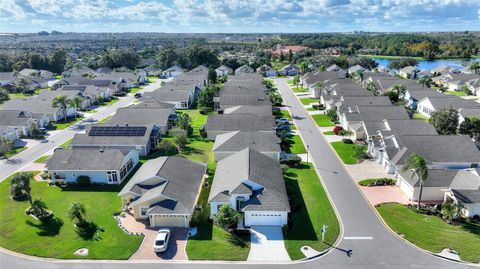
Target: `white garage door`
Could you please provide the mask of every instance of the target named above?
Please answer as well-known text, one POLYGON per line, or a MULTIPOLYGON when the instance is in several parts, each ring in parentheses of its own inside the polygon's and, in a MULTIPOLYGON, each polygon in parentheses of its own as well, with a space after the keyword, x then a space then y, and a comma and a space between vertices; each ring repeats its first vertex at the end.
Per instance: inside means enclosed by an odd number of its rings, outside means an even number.
POLYGON ((150 225, 153 227, 188 227, 189 223, 187 216, 183 215, 152 215, 150 218, 150 225))
POLYGON ((247 215, 245 223, 250 226, 255 226, 253 225, 260 226, 281 226, 282 224, 282 216, 281 214, 269 213, 255 213, 247 215))

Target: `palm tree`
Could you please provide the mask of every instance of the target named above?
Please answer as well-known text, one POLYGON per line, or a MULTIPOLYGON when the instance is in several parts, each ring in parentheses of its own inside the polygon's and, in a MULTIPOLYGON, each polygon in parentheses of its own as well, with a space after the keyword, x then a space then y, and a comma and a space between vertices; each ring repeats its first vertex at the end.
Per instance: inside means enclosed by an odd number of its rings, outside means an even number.
POLYGON ((373 96, 378 96, 379 92, 374 82, 370 81, 366 84, 366 85, 365 89, 373 93, 375 95, 373 96))
POLYGON ((80 225, 85 223, 86 221, 85 217, 86 213, 86 210, 85 205, 79 202, 73 202, 70 206, 68 212, 68 217, 72 220, 76 219, 77 221, 77 225, 80 225))
POLYGON ((28 198, 31 205, 32 203, 31 192, 30 181, 32 177, 32 174, 27 172, 16 173, 11 179, 10 182, 10 188, 11 196, 13 197, 17 197, 21 195, 21 194, 25 194, 28 198))
POLYGON ((428 176, 428 170, 427 165, 425 160, 421 155, 414 153, 407 158, 405 165, 402 168, 403 172, 409 170, 413 171, 412 178, 412 180, 415 175, 420 181, 420 192, 419 190, 417 209, 418 211, 420 208, 420 206, 423 189, 423 185, 428 176))
POLYGON ((52 107, 59 107, 62 109, 62 113, 65 123, 67 120, 67 113, 66 111, 69 106, 69 100, 68 100, 66 95, 59 95, 54 98, 52 102, 52 107))
POLYGON ((68 99, 67 102, 70 107, 74 107, 76 111, 80 110, 82 106, 83 100, 80 96, 76 96, 71 99, 68 99))
POLYGON ((391 90, 396 92, 400 98, 400 96, 404 96, 406 91, 406 87, 404 85, 398 84, 394 84, 391 89, 391 90))
POLYGON ((423 77, 417 80, 417 84, 421 84, 424 89, 425 85, 427 88, 430 88, 432 81, 433 80, 429 77, 423 77))
POLYGON ((35 199, 31 205, 31 213, 36 216, 43 216, 48 208, 46 204, 43 200, 39 199, 35 199))

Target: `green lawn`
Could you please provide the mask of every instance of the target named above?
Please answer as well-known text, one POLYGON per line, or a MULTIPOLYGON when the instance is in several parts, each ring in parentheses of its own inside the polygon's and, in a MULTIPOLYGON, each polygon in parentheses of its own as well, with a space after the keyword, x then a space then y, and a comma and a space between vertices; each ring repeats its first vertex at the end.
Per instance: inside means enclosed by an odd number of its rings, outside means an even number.
POLYGON ((131 94, 134 94, 139 91, 143 89, 143 87, 133 87, 135 88, 130 88, 128 92, 131 94))
POLYGON ((97 122, 99 124, 104 123, 113 117, 113 115, 110 115, 102 119, 97 122))
POLYGON ((285 181, 288 193, 291 199, 299 201, 300 208, 290 213, 292 224, 287 232, 285 236, 285 246, 292 260, 297 260, 305 257, 300 251, 300 247, 307 245, 312 247, 318 251, 322 251, 334 244, 339 234, 339 224, 334 211, 320 182, 312 166, 304 163, 298 168, 290 168, 285 175, 285 181), (327 225, 328 227, 325 237, 325 243, 321 243, 321 230, 323 225, 327 225))
POLYGON ((445 94, 452 95, 460 97, 464 96, 468 96, 469 95, 462 91, 445 91, 445 94))
POLYGON ((19 153, 27 149, 27 147, 23 146, 21 147, 15 147, 10 150, 9 151, 5 153, 5 157, 8 158, 10 158, 19 153))
POLYGON ((62 189, 56 186, 49 186, 44 182, 31 181, 32 195, 33 199, 42 199, 55 214, 55 219, 47 225, 43 225, 37 220, 25 214, 25 209, 29 206, 27 201, 20 202, 10 199, 9 192, 9 179, 0 183, 0 246, 7 249, 29 255, 45 257, 82 259, 84 257, 74 256, 73 252, 80 248, 89 248, 87 259, 126 259, 135 252, 142 240, 143 236, 131 236, 126 234, 117 226, 117 222, 113 217, 113 213, 121 210, 121 199, 116 195, 123 186, 96 186, 79 190, 71 189, 62 189), (99 232, 100 236, 99 240, 84 239, 77 234, 73 223, 67 216, 67 211, 70 204, 79 201, 86 205, 87 219, 104 228, 104 232, 99 232))
MULTIPOLYGON (((229 233, 211 224, 208 219, 210 214, 208 203, 208 198, 210 187, 206 188, 202 188, 198 204, 202 204, 202 210, 199 214, 197 211, 194 215, 192 224, 198 228, 198 234, 188 240, 186 249, 189 259, 194 260, 246 260, 250 248, 249 237, 234 237, 229 233)), ((203 162, 208 164, 209 182, 211 186, 216 165, 213 159, 213 154, 212 150, 214 142, 207 140, 199 135, 199 130, 207 120, 208 115, 201 115, 197 109, 190 110, 182 110, 178 113, 188 113, 192 120, 193 136, 189 138, 189 143, 184 151, 179 154, 179 155, 194 161, 203 162)))
POLYGON ((289 118, 287 119, 292 120, 292 118, 288 110, 284 109, 286 110, 275 111, 273 114, 273 115, 278 116, 281 118, 289 118))
POLYGON ((289 147, 287 150, 288 153, 298 154, 302 154, 307 153, 306 149, 299 135, 291 135, 287 140, 288 145, 289 147))
POLYGON ((50 155, 46 155, 42 156, 38 158, 33 162, 35 163, 44 163, 52 156, 50 155))
POLYGON ((155 83, 159 78, 156 76, 147 76, 147 79, 149 83, 155 83))
POLYGON ((80 117, 72 118, 74 117, 71 117, 67 118, 67 121, 59 120, 61 121, 51 122, 53 131, 54 130, 63 130, 76 123, 82 120, 83 118, 84 117, 80 117))
MULTIPOLYGON (((358 163, 358 159, 356 159, 353 155, 353 148, 357 145, 355 144, 348 144, 344 143, 341 141, 335 141, 337 142, 332 142, 331 144, 339 156, 345 164, 354 164, 358 163)), ((366 146, 364 146, 365 148, 366 150, 366 146)))
POLYGON ((332 131, 326 131, 322 133, 325 135, 334 135, 336 134, 332 131))
POLYGON ((286 80, 287 84, 292 85, 294 84, 293 79, 288 80, 287 81, 286 80))
POLYGON ((300 101, 303 105, 307 105, 313 103, 318 103, 319 101, 319 99, 309 98, 301 98, 299 99, 300 101))
POLYGON ((320 114, 316 114, 318 115, 312 115, 312 117, 316 123, 319 127, 326 127, 335 126, 335 124, 330 121, 330 117, 326 116, 328 115, 320 114))
POLYGON ((291 90, 296 93, 302 92, 306 92, 307 90, 307 89, 300 86, 293 86, 292 85, 291 90))
POLYGON ((71 138, 69 139, 60 145, 59 147, 61 147, 65 149, 69 148, 70 145, 73 139, 74 138, 71 138))
POLYGON ((445 248, 451 247, 458 252, 462 260, 476 263, 480 262, 480 224, 476 224, 468 222, 457 225, 449 225, 437 216, 419 214, 403 205, 397 204, 383 204, 376 207, 379 213, 392 230, 401 235, 407 240, 413 243, 419 247, 433 252, 438 253, 445 248))
POLYGON ((115 103, 121 100, 118 98, 111 98, 111 99, 102 103, 102 105, 110 105, 115 103))
POLYGON ((308 107, 307 110, 308 111, 318 111, 320 110, 312 107, 308 107))
POLYGON ((429 118, 428 118, 417 112, 414 112, 413 117, 413 119, 418 120, 422 120, 428 123, 429 123, 429 118))

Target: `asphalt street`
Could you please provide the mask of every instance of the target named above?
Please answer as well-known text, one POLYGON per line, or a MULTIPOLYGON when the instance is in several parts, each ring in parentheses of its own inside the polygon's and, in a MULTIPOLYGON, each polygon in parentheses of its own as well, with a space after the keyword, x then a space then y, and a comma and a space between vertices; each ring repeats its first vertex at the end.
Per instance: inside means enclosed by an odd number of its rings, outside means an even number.
POLYGON ((267 264, 231 263, 215 262, 211 263, 201 262, 175 263, 151 263, 147 262, 137 263, 114 261, 83 261, 45 260, 23 258, 5 253, 0 253, 0 268, 18 269, 31 268, 41 269, 52 268, 94 269, 107 268, 135 268, 140 269, 167 268, 171 269, 182 268, 260 268, 264 269, 291 268, 391 268, 469 268, 469 266, 445 260, 422 251, 408 244, 390 232, 382 223, 361 193, 350 176, 329 145, 298 99, 288 87, 285 79, 276 79, 277 84, 286 104, 294 117, 295 124, 304 141, 309 147, 309 153, 318 170, 324 185, 332 200, 343 226, 343 234, 338 244, 330 252, 319 258, 309 261, 291 264, 267 264))

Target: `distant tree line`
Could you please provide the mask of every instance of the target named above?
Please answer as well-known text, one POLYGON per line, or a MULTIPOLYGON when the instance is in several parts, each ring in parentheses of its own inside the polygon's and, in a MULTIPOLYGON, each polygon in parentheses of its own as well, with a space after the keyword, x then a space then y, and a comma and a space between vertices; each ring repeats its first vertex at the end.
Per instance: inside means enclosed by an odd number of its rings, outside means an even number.
POLYGON ((178 65, 182 67, 188 69, 192 69, 202 64, 206 65, 210 67, 217 67, 219 64, 219 52, 215 49, 214 49, 196 44, 192 44, 184 48, 181 48, 173 46, 169 46, 165 47, 159 51, 155 58, 160 68, 165 69, 170 67, 174 65, 178 65))
POLYGON ((67 56, 66 52, 62 49, 54 49, 51 53, 47 55, 43 55, 39 53, 35 52, 31 52, 24 54, 14 54, 0 53, 0 72, 4 72, 19 71, 25 68, 48 70, 59 74, 64 71, 65 66, 67 62, 67 56))

